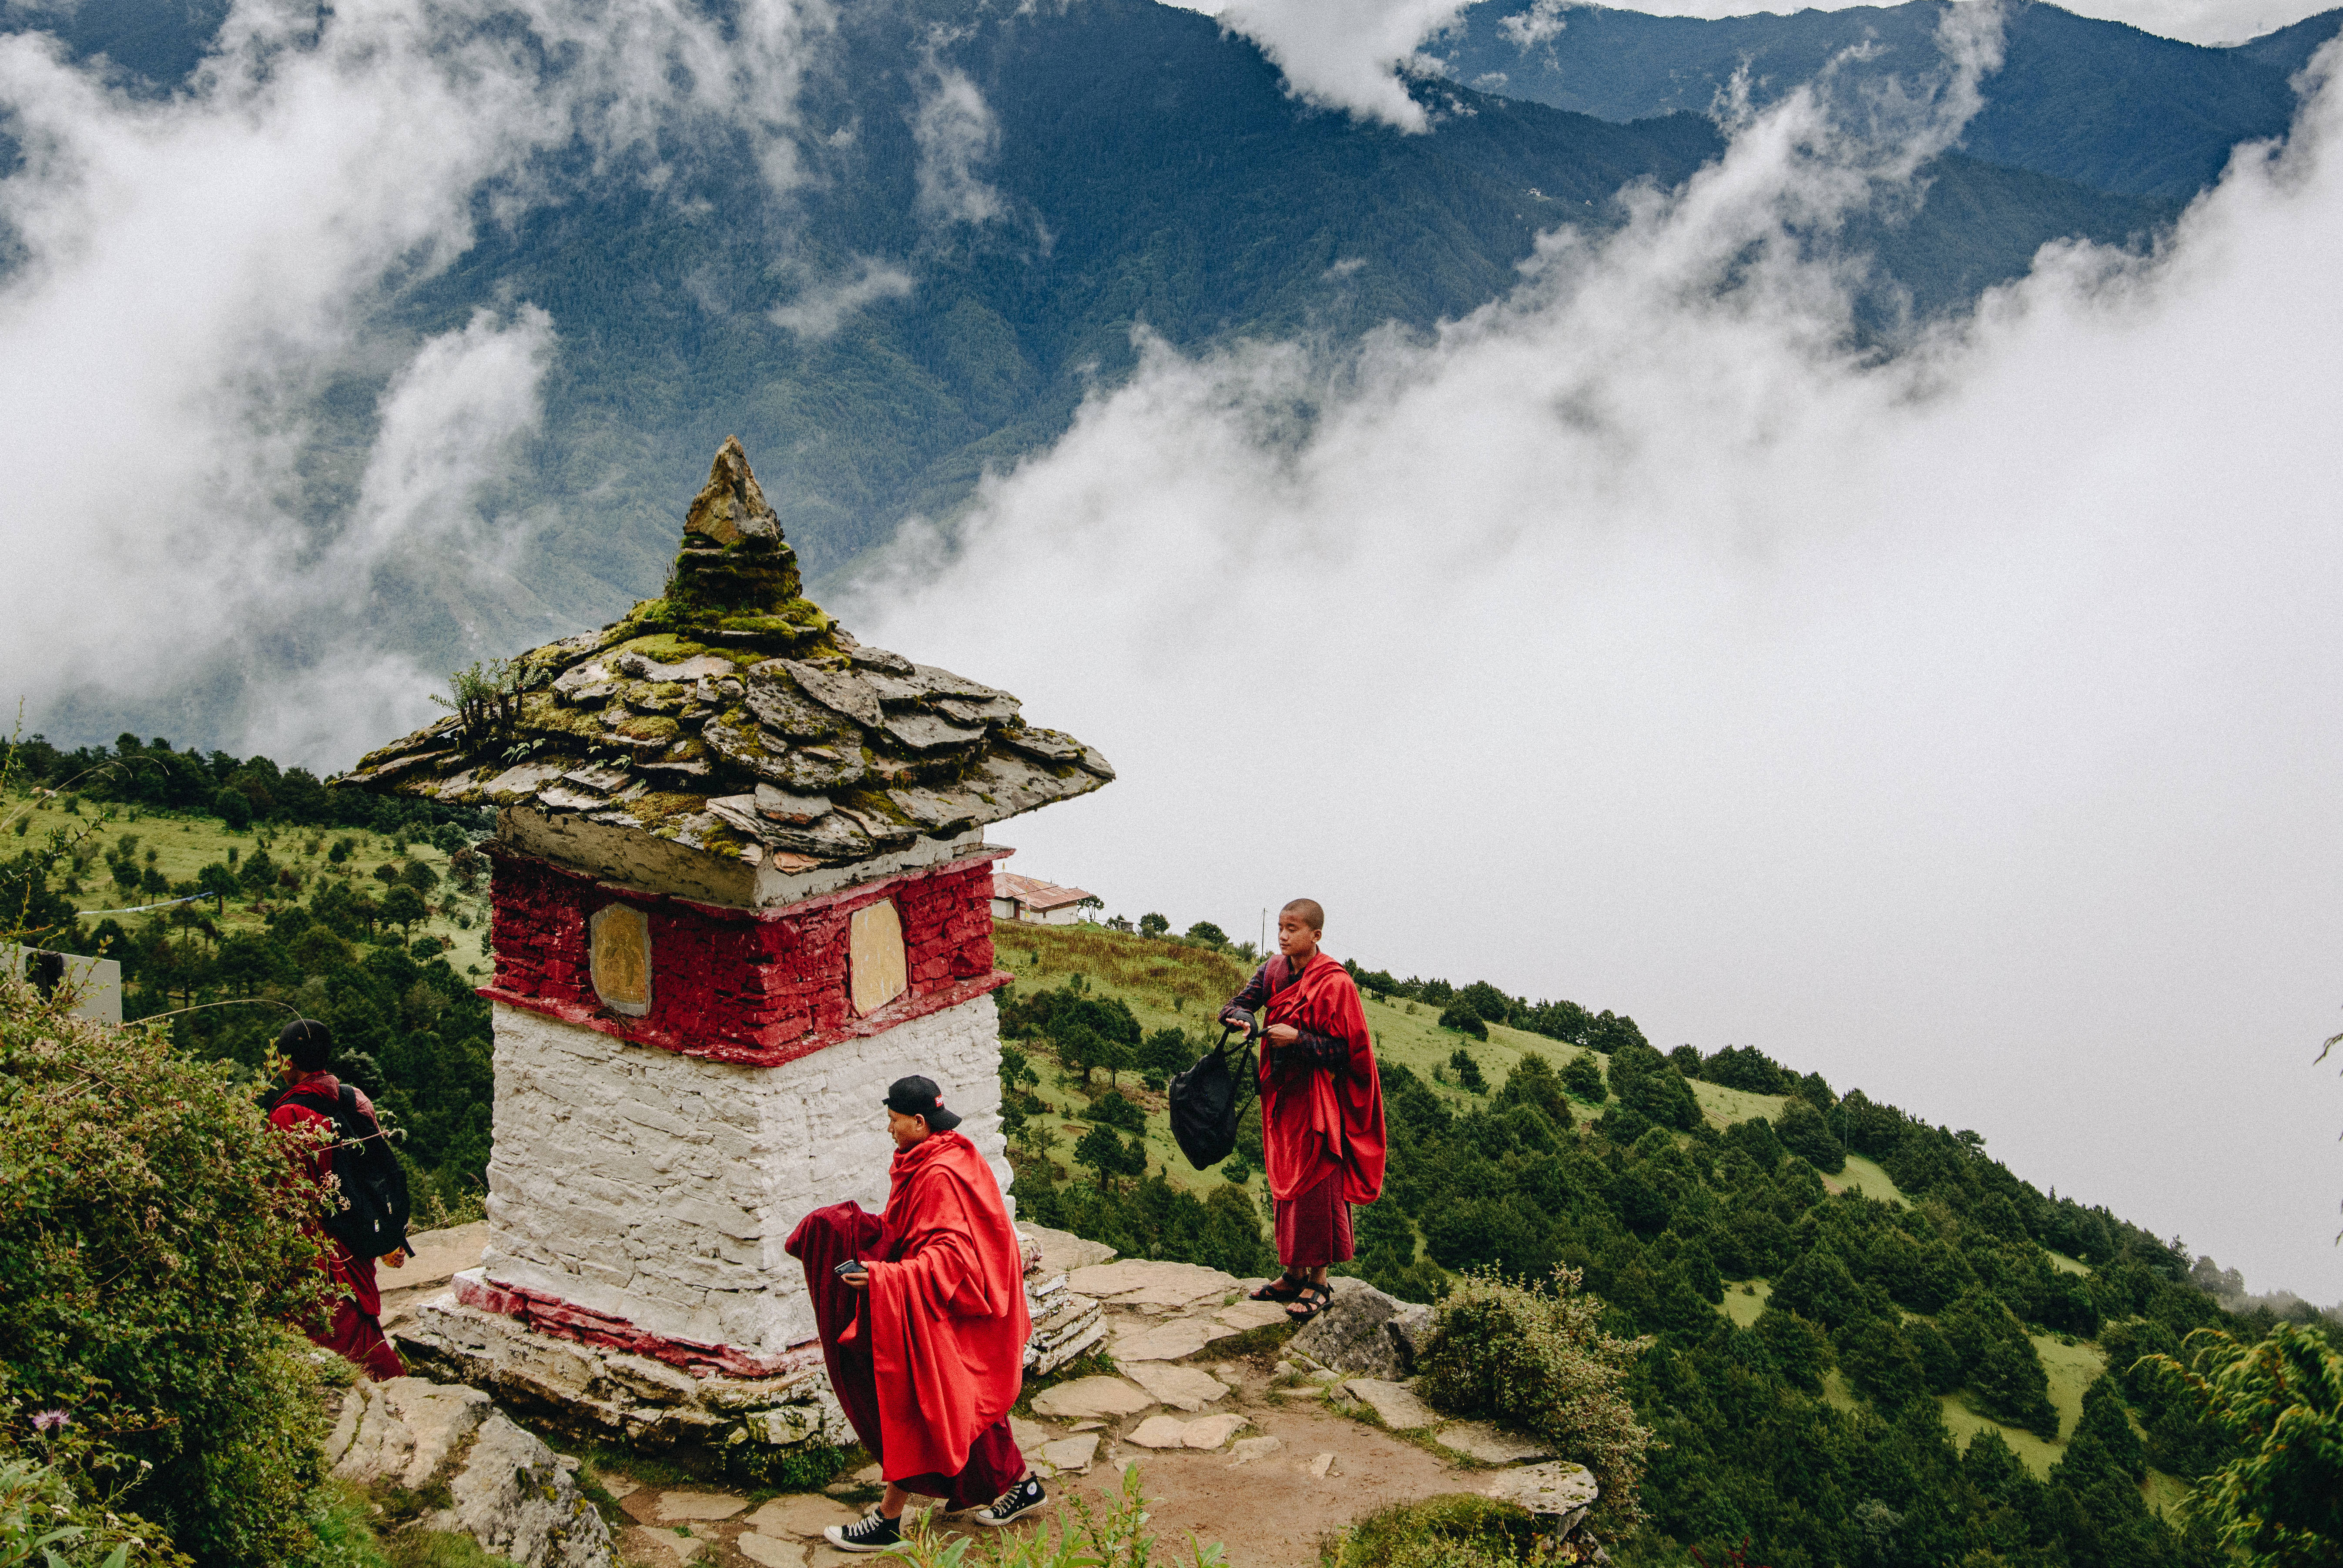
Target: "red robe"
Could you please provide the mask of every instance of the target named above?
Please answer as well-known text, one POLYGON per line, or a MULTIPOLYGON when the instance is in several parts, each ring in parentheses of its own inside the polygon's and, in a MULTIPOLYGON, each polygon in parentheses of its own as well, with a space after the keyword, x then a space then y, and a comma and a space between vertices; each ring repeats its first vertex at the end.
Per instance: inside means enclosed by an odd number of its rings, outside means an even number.
POLYGON ((877 1389, 883 1474, 890 1480, 958 1473, 967 1467, 971 1443, 1007 1413, 1021 1390, 1023 1354, 1031 1334, 1021 1242, 1010 1221, 996 1177, 971 1143, 958 1131, 933 1133, 893 1158, 891 1192, 882 1219, 888 1242, 886 1259, 869 1261, 867 1330, 877 1389))
POLYGON ((1347 1040, 1351 1049, 1347 1072, 1301 1068, 1279 1071, 1274 1045, 1261 1051, 1259 1075, 1268 1185, 1274 1199, 1288 1202, 1308 1192, 1339 1170, 1343 1202, 1371 1204, 1380 1197, 1386 1161, 1386 1134, 1379 1077, 1358 991, 1344 967, 1321 950, 1312 959, 1296 981, 1274 991, 1263 1013, 1263 1028, 1288 1023, 1303 1031, 1347 1040))
MULTIPOLYGON (((319 1265, 339 1289, 328 1329, 306 1331, 314 1342, 338 1353, 366 1372, 376 1382, 407 1375, 404 1363, 379 1327, 381 1303, 375 1258, 359 1258, 312 1221, 303 1228, 321 1243, 319 1265)), ((304 1131, 329 1145, 336 1134, 333 1120, 306 1105, 287 1101, 267 1114, 272 1124, 283 1131, 304 1131)), ((331 1172, 335 1151, 329 1146, 294 1155, 296 1166, 320 1186, 331 1172)), ((337 1098, 341 1086, 334 1074, 323 1071, 303 1075, 293 1087, 337 1098)), ((357 1097, 360 1110, 371 1117, 372 1109, 362 1093, 357 1097)))

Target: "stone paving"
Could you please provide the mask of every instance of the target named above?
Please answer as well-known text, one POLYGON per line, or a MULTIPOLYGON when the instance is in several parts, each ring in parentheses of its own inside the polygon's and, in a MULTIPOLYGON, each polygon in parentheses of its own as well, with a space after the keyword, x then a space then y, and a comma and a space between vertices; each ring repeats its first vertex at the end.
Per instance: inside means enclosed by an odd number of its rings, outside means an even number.
MULTIPOLYGON (((1401 1377, 1376 1346, 1389 1301, 1345 1281, 1333 1309, 1325 1332, 1234 1356, 1231 1341, 1284 1317, 1282 1307, 1245 1299, 1259 1282, 1187 1264, 1120 1260, 1092 1242, 1023 1226, 1038 1276, 1062 1282, 1063 1311, 1085 1314, 1113 1372, 1071 1379, 1041 1390, 1011 1423, 1019 1444, 1056 1500, 1076 1493, 1107 1503, 1129 1464, 1141 1463, 1153 1525, 1167 1543, 1183 1548, 1189 1533, 1225 1543, 1233 1568, 1315 1568, 1319 1542, 1376 1506, 1443 1493, 1481 1491, 1566 1515, 1583 1513, 1591 1481, 1577 1465, 1551 1462, 1541 1445, 1485 1422, 1451 1421, 1430 1408, 1401 1377), (1298 1345, 1345 1346, 1349 1365, 1321 1366, 1298 1345)), ((756 1500, 703 1483, 641 1484, 617 1472, 594 1474, 630 1523, 616 1537, 619 1561, 649 1568, 690 1563, 701 1568, 823 1568, 854 1560, 822 1542, 824 1526, 852 1523, 876 1496, 880 1475, 870 1465, 815 1493, 756 1500)), ((444 1232, 432 1248, 433 1271, 459 1261, 468 1236, 444 1232)), ((943 1535, 984 1534, 963 1516, 934 1516, 943 1535)))
MULTIPOLYGON (((1103 1307, 1104 1345, 1116 1369, 1043 1388, 1011 1424, 1021 1449, 1058 1500, 1076 1492, 1104 1503, 1128 1464, 1142 1464, 1152 1523, 1168 1543, 1183 1546, 1188 1533, 1225 1542, 1236 1568, 1312 1568, 1320 1541, 1363 1513, 1394 1501, 1462 1491, 1502 1493, 1544 1509, 1583 1511, 1586 1483, 1577 1465, 1549 1463, 1543 1446, 1485 1422, 1451 1421, 1432 1410, 1402 1381, 1318 1366, 1289 1349, 1222 1359, 1212 1349, 1284 1315, 1282 1307, 1244 1299, 1258 1282, 1186 1264, 1060 1254, 1046 1259, 1051 1273, 1062 1270, 1070 1294, 1103 1307)), ((704 1568, 828 1568, 854 1560, 822 1542, 822 1528, 860 1517, 880 1479, 870 1466, 819 1494, 778 1497, 759 1505, 702 1487, 633 1487, 619 1501, 634 1525, 618 1539, 623 1561, 650 1568, 689 1563, 704 1568)), ((982 1534, 964 1516, 935 1515, 931 1522, 944 1537, 982 1534)), ((627 1483, 611 1475, 600 1479, 615 1493, 627 1483)), ((1045 1236, 1045 1248, 1073 1241, 1045 1236)))

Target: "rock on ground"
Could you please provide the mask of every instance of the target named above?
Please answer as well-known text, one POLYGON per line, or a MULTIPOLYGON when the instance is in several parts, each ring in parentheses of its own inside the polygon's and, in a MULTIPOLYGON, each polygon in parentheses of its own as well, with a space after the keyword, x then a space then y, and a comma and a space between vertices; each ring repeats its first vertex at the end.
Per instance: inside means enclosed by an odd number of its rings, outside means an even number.
POLYGON ((1443 1427, 1434 1434, 1439 1444, 1486 1463, 1503 1465, 1521 1462, 1553 1458, 1548 1446, 1534 1439, 1519 1436, 1486 1422, 1461 1422, 1443 1427))
POLYGON ((1172 1449, 1185 1446, 1186 1422, 1165 1413, 1148 1418, 1124 1435, 1122 1442, 1141 1447, 1153 1449, 1172 1449))
POLYGON ((412 1377, 356 1386, 348 1393, 327 1448, 335 1474, 358 1483, 382 1483, 417 1492, 444 1481, 450 1504, 424 1521, 425 1527, 468 1533, 483 1549, 528 1568, 611 1568, 612 1543, 605 1522, 578 1491, 574 1478, 543 1441, 511 1422, 480 1392, 412 1377))
POLYGON ((1182 1307, 1206 1301, 1218 1301, 1239 1285, 1236 1277, 1222 1271, 1187 1263, 1141 1260, 1124 1260, 1075 1270, 1068 1273, 1069 1287, 1081 1294, 1119 1305, 1151 1304, 1171 1307, 1182 1307))
POLYGON ((1582 1520, 1600 1494, 1595 1480, 1584 1466, 1558 1461, 1498 1472, 1484 1491, 1487 1496, 1515 1504, 1539 1515, 1558 1516, 1563 1522, 1561 1528, 1565 1533, 1582 1520))
POLYGON ((1070 1272, 1106 1262, 1115 1257, 1116 1249, 1065 1231, 1019 1221, 1015 1228, 1022 1237, 1035 1243, 1041 1255, 1035 1270, 1043 1273, 1070 1272))
POLYGON ((1347 1385, 1350 1396, 1371 1407, 1387 1428, 1395 1431, 1410 1431, 1435 1425, 1441 1418, 1411 1391, 1395 1382, 1370 1378, 1353 1378, 1347 1385))
POLYGON ((1228 1386, 1201 1369, 1161 1362, 1137 1362, 1125 1369, 1129 1377, 1159 1403, 1185 1412, 1197 1412, 1229 1393, 1228 1386))
POLYGON ((1057 1384, 1034 1396, 1031 1406, 1038 1416, 1065 1420, 1103 1418, 1138 1413, 1154 1402, 1146 1392, 1118 1377, 1091 1376, 1057 1384))
POLYGON ((1422 1304, 1403 1302, 1354 1278, 1338 1277, 1331 1281, 1334 1299, 1292 1339, 1287 1349, 1332 1369, 1388 1380, 1407 1376, 1413 1369, 1414 1352, 1429 1327, 1433 1309, 1422 1304))

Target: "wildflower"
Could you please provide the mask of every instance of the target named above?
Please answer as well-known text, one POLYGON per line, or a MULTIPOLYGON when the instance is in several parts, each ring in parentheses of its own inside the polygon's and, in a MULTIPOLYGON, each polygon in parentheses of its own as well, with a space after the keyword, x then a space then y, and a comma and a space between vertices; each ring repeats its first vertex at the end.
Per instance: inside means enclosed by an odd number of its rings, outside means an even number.
POLYGON ((70 1422, 67 1412, 60 1408, 35 1412, 31 1419, 35 1431, 42 1432, 54 1432, 61 1430, 70 1422))

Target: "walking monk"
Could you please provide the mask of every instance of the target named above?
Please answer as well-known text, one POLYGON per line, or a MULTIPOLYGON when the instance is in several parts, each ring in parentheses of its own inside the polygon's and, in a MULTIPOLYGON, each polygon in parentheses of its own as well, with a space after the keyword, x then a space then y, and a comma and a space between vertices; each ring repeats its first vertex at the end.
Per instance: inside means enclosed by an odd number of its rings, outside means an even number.
POLYGON ((1342 965, 1319 950, 1324 917, 1317 901, 1302 899, 1286 904, 1278 920, 1279 953, 1262 965, 1220 1016, 1232 1027, 1245 1027, 1255 1010, 1265 1010, 1258 1072, 1267 1177, 1273 1203, 1275 1237, 1283 1276, 1254 1292, 1254 1299, 1286 1302, 1289 1315, 1299 1322, 1315 1316, 1331 1300, 1326 1267, 1354 1256, 1350 1204, 1371 1204, 1379 1199, 1385 1165, 1385 1127, 1377 1068, 1357 988, 1342 965))
MULTIPOLYGON (((269 1100, 267 1120, 279 1130, 303 1131, 310 1142, 291 1158, 313 1185, 323 1187, 339 1153, 335 1121, 317 1106, 336 1104, 343 1086, 327 1068, 332 1047, 331 1033, 322 1021, 302 1019, 287 1025, 278 1036, 277 1049, 286 1060, 287 1087, 269 1100)), ((311 1341, 343 1356, 377 1382, 405 1376, 405 1364, 379 1325, 381 1301, 375 1257, 362 1257, 312 1221, 305 1227, 322 1245, 318 1263, 337 1287, 333 1316, 326 1331, 307 1330, 311 1341)), ((381 1135, 369 1099, 351 1086, 357 1110, 376 1136, 381 1135)), ((403 1248, 378 1260, 393 1268, 401 1267, 407 1257, 403 1248)))
POLYGON ((865 1446, 879 1457, 887 1486, 880 1503, 860 1522, 824 1532, 830 1543, 848 1552, 882 1553, 900 1545, 901 1515, 910 1493, 940 1497, 954 1511, 982 1503, 973 1516, 980 1525, 1001 1526, 1041 1506, 1047 1500, 1011 1435, 1007 1414, 1019 1395, 1031 1323, 1024 1293, 1022 1252, 995 1177, 930 1080, 914 1075, 893 1083, 884 1103, 897 1149, 884 1215, 873 1217, 850 1201, 813 1211, 792 1232, 786 1250, 804 1261, 833 1390, 865 1446))

